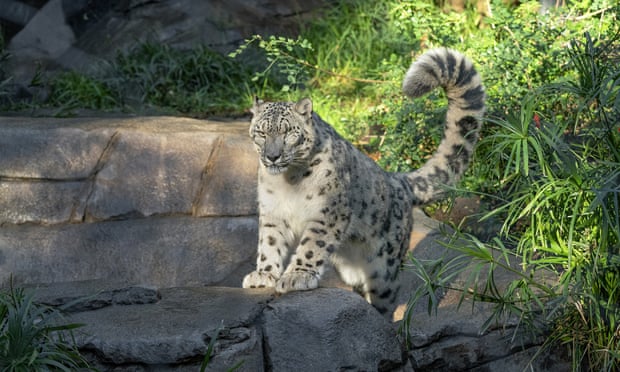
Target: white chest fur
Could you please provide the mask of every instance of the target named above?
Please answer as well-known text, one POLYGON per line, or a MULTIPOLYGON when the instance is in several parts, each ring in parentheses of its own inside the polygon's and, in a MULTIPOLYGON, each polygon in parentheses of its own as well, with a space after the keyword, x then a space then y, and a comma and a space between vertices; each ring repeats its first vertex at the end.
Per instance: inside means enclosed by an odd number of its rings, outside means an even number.
POLYGON ((276 219, 284 221, 290 226, 291 231, 297 238, 301 234, 306 227, 308 221, 319 219, 321 218, 320 211, 324 202, 316 193, 318 179, 313 175, 307 177, 296 183, 288 182, 283 174, 275 175, 268 174, 264 169, 260 169, 258 195, 260 212, 261 216, 265 216, 269 219, 276 219))

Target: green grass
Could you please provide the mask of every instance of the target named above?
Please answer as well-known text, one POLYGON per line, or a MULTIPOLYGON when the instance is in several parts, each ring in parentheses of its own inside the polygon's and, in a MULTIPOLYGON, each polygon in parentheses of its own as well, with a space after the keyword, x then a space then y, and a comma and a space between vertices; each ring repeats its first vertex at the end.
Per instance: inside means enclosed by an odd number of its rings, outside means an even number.
POLYGON ((489 98, 488 110, 491 114, 504 116, 518 110, 522 99, 535 88, 573 74, 566 64, 569 58, 567 45, 588 30, 593 36, 611 34, 618 29, 616 21, 618 8, 608 1, 597 2, 580 11, 577 6, 545 15, 538 14, 539 2, 527 2, 515 8, 493 3, 493 16, 481 19, 472 8, 462 13, 446 13, 429 1, 402 2, 344 1, 335 11, 324 14, 321 19, 307 26, 297 39, 271 38, 253 38, 247 42, 263 50, 268 61, 258 74, 260 81, 285 82, 281 91, 271 90, 265 98, 295 100, 303 96, 310 96, 316 101, 315 109, 342 134, 353 142, 363 142, 368 135, 378 134, 385 138, 367 151, 382 153, 381 165, 392 170, 403 170, 419 166, 432 151, 441 135, 431 129, 440 118, 445 104, 439 92, 412 102, 403 102, 400 86, 403 74, 414 58, 428 48, 446 46, 463 51, 473 59, 484 80, 489 98), (419 139, 426 139, 421 148, 419 139))
POLYGON ((53 77, 48 83, 51 89, 50 99, 43 104, 58 109, 59 115, 69 115, 77 109, 108 110, 119 110, 129 112, 157 111, 199 117, 210 115, 237 115, 244 111, 252 95, 249 85, 252 76, 247 67, 234 60, 223 56, 204 47, 184 51, 176 50, 165 45, 145 43, 126 53, 119 53, 114 60, 100 66, 97 73, 88 75, 70 72, 53 77))

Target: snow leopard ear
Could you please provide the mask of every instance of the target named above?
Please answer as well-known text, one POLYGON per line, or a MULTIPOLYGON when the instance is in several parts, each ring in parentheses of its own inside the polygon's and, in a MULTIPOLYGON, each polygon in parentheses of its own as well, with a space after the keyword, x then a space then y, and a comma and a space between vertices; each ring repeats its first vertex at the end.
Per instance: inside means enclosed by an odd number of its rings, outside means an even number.
POLYGON ((260 107, 264 102, 257 97, 259 96, 254 96, 253 105, 251 109, 250 108, 251 113, 255 115, 259 113, 260 111, 260 107))
POLYGON ((312 108, 312 103, 311 99, 306 97, 300 100, 295 104, 294 108, 296 112, 307 119, 311 118, 312 108))

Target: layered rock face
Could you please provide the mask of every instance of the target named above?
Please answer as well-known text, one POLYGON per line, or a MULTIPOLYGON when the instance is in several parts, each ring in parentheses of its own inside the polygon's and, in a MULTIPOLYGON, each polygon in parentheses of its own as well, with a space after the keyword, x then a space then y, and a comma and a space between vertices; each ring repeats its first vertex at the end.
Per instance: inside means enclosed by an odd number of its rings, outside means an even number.
POLYGON ((0 129, 0 283, 7 283, 11 275, 15 283, 51 282, 100 279, 140 282, 160 286, 228 284, 227 278, 238 270, 247 271, 256 246, 256 157, 247 137, 248 122, 208 122, 179 118, 148 117, 117 119, 46 119, 2 118, 0 129))
POLYGON ((249 121, 219 122, 167 117, 123 118, 38 119, 2 117, 0 127, 0 287, 11 284, 35 290, 39 303, 60 307, 69 305, 64 321, 86 324, 73 334, 82 352, 101 370, 197 370, 212 340, 216 349, 208 370, 221 371, 241 363, 241 371, 287 371, 300 366, 317 369, 393 370, 407 363, 394 327, 359 296, 345 289, 325 289, 275 298, 271 291, 242 290, 241 277, 252 269, 257 242, 256 189, 257 157, 247 133, 249 121))

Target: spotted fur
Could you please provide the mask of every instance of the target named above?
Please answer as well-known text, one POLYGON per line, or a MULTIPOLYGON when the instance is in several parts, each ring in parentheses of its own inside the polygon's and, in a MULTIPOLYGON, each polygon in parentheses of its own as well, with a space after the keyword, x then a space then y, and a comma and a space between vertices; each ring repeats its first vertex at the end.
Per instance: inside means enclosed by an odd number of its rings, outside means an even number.
POLYGON ((411 207, 440 198, 447 184, 454 184, 464 172, 471 158, 481 125, 485 96, 480 77, 469 60, 458 52, 443 48, 429 51, 412 64, 406 74, 403 84, 404 93, 411 97, 420 96, 440 86, 445 90, 448 100, 444 136, 435 154, 420 169, 407 173, 388 173, 336 133, 333 128, 312 111, 312 101, 306 98, 295 103, 254 101, 250 133, 260 157, 258 180, 259 224, 259 239, 256 271, 249 273, 243 280, 243 288, 274 287, 279 293, 316 288, 327 264, 332 264, 343 280, 381 312, 389 316, 393 310, 400 286, 397 279, 402 259, 408 248, 412 220, 411 207))

